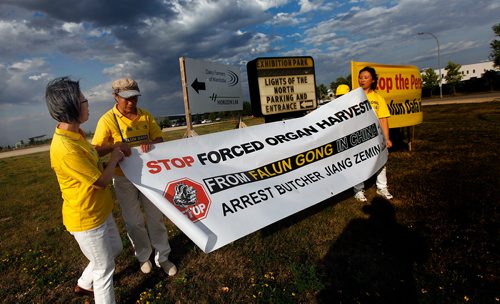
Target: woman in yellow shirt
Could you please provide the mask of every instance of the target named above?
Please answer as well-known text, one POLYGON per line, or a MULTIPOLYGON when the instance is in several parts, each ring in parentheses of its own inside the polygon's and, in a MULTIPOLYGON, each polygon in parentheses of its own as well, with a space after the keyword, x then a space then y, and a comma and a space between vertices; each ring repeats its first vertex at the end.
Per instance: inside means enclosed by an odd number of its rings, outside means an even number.
POLYGON ((62 209, 63 223, 68 231, 72 234, 78 243, 81 250, 89 261, 74 290, 76 294, 94 295, 95 303, 115 303, 115 298, 113 286, 114 259, 122 249, 122 242, 111 212, 114 204, 109 186, 116 166, 125 157, 118 147, 113 151, 108 165, 103 171, 97 152, 86 139, 80 125, 88 120, 89 115, 88 106, 88 101, 80 90, 79 82, 73 81, 66 77, 62 77, 51 81, 46 88, 46 101, 49 113, 58 122, 52 141, 50 150, 51 166, 56 174, 62 195, 63 200, 62 209))
MULTIPOLYGON (((141 93, 137 82, 129 78, 124 78, 113 81, 112 86, 115 105, 98 120, 92 143, 101 157, 111 152, 114 148, 119 147, 126 156, 130 155, 132 147, 140 147, 141 153, 148 153, 156 143, 163 142, 162 132, 152 115, 147 111, 137 106, 141 93)), ((128 180, 124 175, 120 168, 116 169, 113 181, 116 197, 121 210, 128 236, 133 246, 135 255, 140 265, 140 270, 144 273, 152 272, 152 264, 149 258, 153 252, 156 266, 160 267, 171 277, 177 273, 177 267, 169 259, 171 248, 168 239, 168 234, 163 213, 128 180)))
MULTIPOLYGON (((385 138, 387 148, 392 147, 392 143, 389 137, 389 132, 388 117, 390 117, 390 113, 385 100, 382 96, 375 92, 376 86, 377 88, 378 77, 374 68, 370 67, 365 67, 358 72, 358 82, 360 86, 364 91, 370 104, 377 115, 385 138)), ((389 200, 393 198, 388 189, 386 174, 386 167, 384 166, 378 173, 376 178, 377 194, 389 200)), ((359 184, 354 186, 355 198, 359 201, 366 202, 367 200, 364 194, 364 183, 359 184)))

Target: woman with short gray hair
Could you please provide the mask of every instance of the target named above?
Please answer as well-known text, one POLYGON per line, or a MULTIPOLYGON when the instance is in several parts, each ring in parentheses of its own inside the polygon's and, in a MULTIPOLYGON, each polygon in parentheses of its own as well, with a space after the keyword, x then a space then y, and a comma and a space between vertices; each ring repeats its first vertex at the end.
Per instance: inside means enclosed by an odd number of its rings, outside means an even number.
POLYGON ((46 86, 46 101, 49 113, 58 123, 55 130, 50 149, 51 166, 55 172, 59 183, 63 201, 62 208, 63 224, 76 240, 82 252, 87 258, 89 262, 79 279, 73 291, 79 295, 94 296, 95 303, 115 303, 115 298, 113 286, 113 275, 115 267, 114 259, 122 249, 122 242, 111 212, 114 204, 109 186, 115 167, 125 157, 118 147, 112 153, 108 165, 104 170, 94 147, 86 139, 80 125, 87 121, 89 117, 89 106, 88 101, 82 93, 78 81, 74 81, 65 76, 53 80, 46 86))

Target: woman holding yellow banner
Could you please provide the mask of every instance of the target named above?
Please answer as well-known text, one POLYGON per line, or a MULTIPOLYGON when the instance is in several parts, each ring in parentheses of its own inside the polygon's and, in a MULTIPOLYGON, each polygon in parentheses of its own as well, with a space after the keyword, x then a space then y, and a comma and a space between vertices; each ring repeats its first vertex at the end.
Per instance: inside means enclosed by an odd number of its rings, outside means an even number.
MULTIPOLYGON (((385 99, 374 90, 377 88, 378 77, 374 68, 367 66, 360 70, 358 76, 358 81, 359 85, 364 91, 370 104, 379 118, 380 123, 386 142, 387 148, 392 147, 392 143, 389 137, 389 131, 388 118, 390 115, 385 99)), ((386 172, 386 167, 384 166, 378 173, 376 178, 377 194, 389 200, 393 198, 393 197, 388 190, 386 172)), ((366 202, 367 200, 364 194, 364 183, 359 184, 354 186, 355 198, 359 201, 366 202)))

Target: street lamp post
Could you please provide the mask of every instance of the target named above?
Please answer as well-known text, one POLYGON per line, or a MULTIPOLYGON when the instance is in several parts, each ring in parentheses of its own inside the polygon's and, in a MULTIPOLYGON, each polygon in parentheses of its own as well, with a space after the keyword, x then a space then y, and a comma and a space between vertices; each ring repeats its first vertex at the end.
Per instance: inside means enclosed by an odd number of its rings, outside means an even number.
POLYGON ((440 96, 441 100, 442 98, 442 76, 440 64, 440 46, 438 38, 432 33, 428 32, 419 32, 418 35, 422 35, 426 34, 430 35, 436 40, 437 44, 437 49, 438 53, 437 57, 439 74, 439 80, 440 96))

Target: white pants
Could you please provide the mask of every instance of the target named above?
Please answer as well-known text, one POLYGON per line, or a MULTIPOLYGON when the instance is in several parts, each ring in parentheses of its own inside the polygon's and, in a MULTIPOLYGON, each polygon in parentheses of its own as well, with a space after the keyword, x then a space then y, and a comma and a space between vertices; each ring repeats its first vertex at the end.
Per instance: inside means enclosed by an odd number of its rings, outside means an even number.
MULTIPOLYGON (((378 173, 376 177, 376 185, 379 190, 387 189, 388 185, 387 186, 386 167, 385 165, 378 173)), ((363 182, 359 184, 358 184, 353 187, 354 188, 354 192, 356 193, 360 191, 364 191, 364 184, 363 182)))
POLYGON ((121 208, 122 215, 124 220, 128 236, 134 248, 136 257, 141 263, 148 260, 152 252, 153 247, 155 250, 155 261, 158 268, 160 263, 167 260, 171 249, 168 240, 168 234, 164 220, 164 216, 158 208, 150 201, 124 176, 115 176, 113 182, 118 202, 121 208), (141 204, 144 211, 147 224, 147 231, 143 213, 141 210, 141 204))
POLYGON ((115 303, 115 296, 113 286, 113 275, 115 268, 114 258, 119 254, 122 249, 122 242, 116 225, 112 215, 110 214, 104 223, 98 227, 90 230, 79 232, 73 232, 71 233, 77 241, 82 252, 87 258, 89 262, 78 281, 78 285, 83 288, 89 290, 93 289, 94 293, 94 299, 96 304, 107 303, 115 303))

